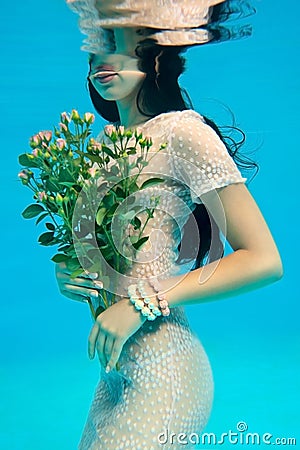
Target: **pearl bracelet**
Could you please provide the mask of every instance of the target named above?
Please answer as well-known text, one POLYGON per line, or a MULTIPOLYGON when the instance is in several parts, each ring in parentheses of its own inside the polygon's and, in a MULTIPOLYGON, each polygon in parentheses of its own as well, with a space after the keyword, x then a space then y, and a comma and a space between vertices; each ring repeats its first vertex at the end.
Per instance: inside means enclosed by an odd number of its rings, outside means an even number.
POLYGON ((157 284, 153 285, 153 283, 148 282, 154 289, 157 294, 156 296, 158 301, 159 306, 158 307, 152 302, 150 298, 146 293, 144 287, 144 282, 139 279, 137 284, 133 284, 128 287, 128 294, 131 302, 132 302, 136 309, 140 311, 142 315, 146 317, 148 320, 152 321, 156 319, 156 317, 163 315, 164 316, 169 316, 170 312, 166 298, 165 294, 159 294, 157 288, 158 288, 157 284))
POLYGON ((161 286, 159 282, 156 278, 154 278, 148 280, 149 284, 153 287, 154 291, 158 294, 156 295, 159 305, 159 307, 161 311, 163 316, 169 316, 170 314, 170 310, 168 306, 168 303, 166 298, 166 294, 160 294, 161 286))

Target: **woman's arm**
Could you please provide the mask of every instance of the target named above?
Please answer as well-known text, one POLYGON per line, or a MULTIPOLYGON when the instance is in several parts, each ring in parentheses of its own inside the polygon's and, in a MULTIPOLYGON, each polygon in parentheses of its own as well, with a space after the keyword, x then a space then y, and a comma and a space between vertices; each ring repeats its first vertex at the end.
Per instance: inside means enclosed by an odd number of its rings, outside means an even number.
MULTIPOLYGON (((161 281, 163 291, 168 290, 168 299, 170 307, 210 301, 229 297, 253 290, 279 280, 283 274, 283 268, 280 256, 269 229, 253 197, 243 183, 236 183, 217 190, 223 207, 226 224, 226 238, 234 251, 230 254, 213 263, 190 272, 185 277, 179 276, 161 281)), ((222 221, 215 205, 215 199, 216 193, 210 192, 202 196, 202 201, 208 207, 216 222, 222 228, 222 221)))

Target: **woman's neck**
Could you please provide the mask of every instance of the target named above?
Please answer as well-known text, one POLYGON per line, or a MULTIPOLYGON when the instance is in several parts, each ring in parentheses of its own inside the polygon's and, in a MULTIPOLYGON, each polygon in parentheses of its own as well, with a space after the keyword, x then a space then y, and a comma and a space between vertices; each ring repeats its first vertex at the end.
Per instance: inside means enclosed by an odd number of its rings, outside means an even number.
POLYGON ((126 128, 133 128, 146 122, 150 118, 143 114, 138 110, 136 98, 138 93, 132 93, 131 95, 125 98, 120 100, 116 100, 116 102, 120 118, 120 124, 126 128))

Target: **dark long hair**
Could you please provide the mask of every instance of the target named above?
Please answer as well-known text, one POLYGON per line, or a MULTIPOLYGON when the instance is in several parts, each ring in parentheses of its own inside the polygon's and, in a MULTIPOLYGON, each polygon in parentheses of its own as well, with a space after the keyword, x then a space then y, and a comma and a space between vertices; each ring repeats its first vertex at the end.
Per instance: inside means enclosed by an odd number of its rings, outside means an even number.
MULTIPOLYGON (((178 77, 184 72, 185 64, 185 59, 181 54, 187 49, 183 47, 165 46, 159 46, 153 40, 147 39, 135 49, 139 60, 139 69, 144 72, 146 76, 137 95, 137 107, 140 113, 150 118, 171 111, 182 111, 188 109, 194 109, 191 101, 186 91, 179 86, 178 77)), ((193 270, 204 265, 205 259, 208 255, 207 264, 223 256, 223 246, 217 224, 211 215, 203 204, 198 204, 184 226, 182 238, 178 248, 179 254, 176 264, 181 264, 195 259, 193 270), (196 220, 201 243, 195 249, 195 242, 192 231, 196 220), (211 249, 212 235, 215 243, 211 249)), ((223 128, 234 130, 242 135, 239 141, 224 133, 221 133, 220 129, 212 119, 202 115, 208 125, 212 127, 225 145, 230 155, 240 170, 255 170, 254 177, 258 170, 258 164, 242 154, 238 151, 245 140, 245 132, 234 126, 223 128)), ((97 112, 106 120, 119 125, 120 119, 116 102, 106 100, 99 95, 88 77, 88 88, 92 102, 97 112)), ((93 57, 91 54, 90 65, 93 57)))

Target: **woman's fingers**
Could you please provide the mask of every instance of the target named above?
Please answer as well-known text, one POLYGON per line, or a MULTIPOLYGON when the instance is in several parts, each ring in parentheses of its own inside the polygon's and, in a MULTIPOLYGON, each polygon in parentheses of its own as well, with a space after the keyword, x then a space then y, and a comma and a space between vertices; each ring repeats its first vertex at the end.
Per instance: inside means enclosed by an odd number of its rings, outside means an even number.
POLYGON ((83 296, 82 294, 72 293, 68 292, 70 291, 65 290, 61 290, 61 294, 73 300, 79 301, 82 302, 86 302, 86 296, 83 296))
POLYGON ((112 370, 116 365, 121 353, 124 343, 122 339, 118 338, 116 338, 115 340, 114 338, 112 349, 111 347, 110 357, 108 360, 107 367, 108 365, 108 370, 112 370))
POLYGON ((92 288, 65 283, 64 286, 64 290, 65 290, 72 294, 84 296, 84 297, 88 296, 90 297, 91 296, 96 299, 97 297, 98 299, 99 294, 98 292, 94 287, 92 288))
POLYGON ((107 366, 108 362, 110 359, 111 355, 115 340, 116 339, 112 336, 107 335, 106 337, 105 344, 102 351, 105 357, 105 367, 107 366))
POLYGON ((98 355, 101 365, 110 371, 115 367, 118 360, 120 356, 123 346, 123 340, 112 335, 107 334, 101 327, 97 321, 96 321, 93 327, 89 336, 88 343, 88 354, 90 359, 93 359, 95 355, 95 350, 97 350, 98 355))
POLYGON ((94 281, 88 278, 84 277, 82 277, 70 278, 70 275, 68 273, 64 272, 61 272, 57 274, 57 276, 63 284, 64 283, 72 283, 73 285, 87 287, 88 287, 94 290, 97 285, 97 284, 93 282, 94 281))
POLYGON ((109 340, 110 342, 109 336, 107 336, 103 331, 102 333, 100 328, 99 332, 96 345, 98 355, 100 362, 104 368, 107 364, 107 360, 108 360, 106 356, 105 349, 108 344, 109 347, 109 340))
POLYGON ((99 325, 97 321, 96 321, 90 333, 88 340, 88 354, 90 359, 93 359, 95 355, 95 351, 96 341, 98 337, 99 331, 99 325))

